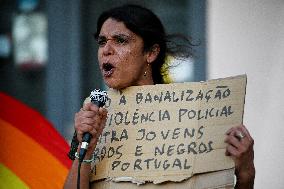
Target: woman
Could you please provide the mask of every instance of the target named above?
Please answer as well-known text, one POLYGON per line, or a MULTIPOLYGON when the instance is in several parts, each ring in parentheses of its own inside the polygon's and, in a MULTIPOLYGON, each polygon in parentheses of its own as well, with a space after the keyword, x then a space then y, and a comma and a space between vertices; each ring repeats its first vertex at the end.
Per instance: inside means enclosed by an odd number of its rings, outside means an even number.
MULTIPOLYGON (((190 55, 190 47, 185 45, 178 46, 173 42, 169 48, 168 43, 169 38, 166 35, 162 24, 157 16, 149 10, 139 6, 133 5, 126 5, 105 12, 99 17, 97 25, 97 33, 94 35, 98 42, 99 47, 98 52, 98 57, 100 69, 105 82, 108 87, 120 90, 130 86, 152 85, 154 84, 163 83, 163 73, 161 73, 161 69, 165 61, 166 54, 186 57, 190 55)), ((237 178, 237 182, 235 188, 242 189, 248 189, 253 188, 255 172, 253 160, 253 140, 245 126, 241 125, 229 129, 225 142, 227 143, 226 155, 231 156, 234 161, 236 166, 235 173, 237 178)), ((88 132, 93 134, 85 159, 90 159, 97 143, 97 139, 101 134, 106 122, 107 112, 104 108, 99 108, 90 103, 83 105, 82 109, 75 115, 75 127, 77 134, 78 141, 81 142, 83 133, 88 132)), ((65 188, 76 188, 78 164, 78 160, 75 160, 65 183, 65 188)), ((81 188, 92 188, 93 184, 89 182, 90 165, 83 163, 81 169, 81 188)))

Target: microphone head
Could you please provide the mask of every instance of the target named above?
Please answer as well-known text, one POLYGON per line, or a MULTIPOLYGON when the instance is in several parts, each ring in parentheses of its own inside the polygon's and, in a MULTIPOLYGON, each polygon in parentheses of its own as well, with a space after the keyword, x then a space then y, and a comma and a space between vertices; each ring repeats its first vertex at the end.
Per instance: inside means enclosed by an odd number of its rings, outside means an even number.
POLYGON ((99 106, 99 107, 103 107, 108 99, 107 92, 105 91, 103 91, 99 89, 96 89, 92 91, 90 95, 91 102, 99 106))

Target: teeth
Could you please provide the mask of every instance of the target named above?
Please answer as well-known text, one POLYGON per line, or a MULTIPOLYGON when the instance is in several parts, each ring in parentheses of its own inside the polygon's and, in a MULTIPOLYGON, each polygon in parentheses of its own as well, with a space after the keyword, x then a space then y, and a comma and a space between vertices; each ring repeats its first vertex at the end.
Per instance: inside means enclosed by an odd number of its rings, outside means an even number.
POLYGON ((113 74, 114 68, 113 70, 114 66, 110 63, 105 63, 102 65, 103 73, 104 77, 109 77, 113 74))

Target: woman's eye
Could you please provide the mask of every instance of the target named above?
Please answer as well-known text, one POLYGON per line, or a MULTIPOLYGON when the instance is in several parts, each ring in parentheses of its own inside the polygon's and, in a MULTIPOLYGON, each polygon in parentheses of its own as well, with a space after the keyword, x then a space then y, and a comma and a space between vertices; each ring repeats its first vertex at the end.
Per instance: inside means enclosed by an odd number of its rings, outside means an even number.
POLYGON ((121 36, 116 36, 115 38, 115 42, 118 44, 123 44, 127 42, 127 39, 125 37, 121 36))
POLYGON ((101 46, 105 45, 107 41, 106 38, 102 37, 99 37, 97 40, 98 45, 101 46))
POLYGON ((126 44, 128 41, 128 37, 126 36, 122 36, 119 35, 115 36, 111 38, 109 38, 109 39, 103 36, 98 37, 97 40, 97 44, 101 47, 105 46, 106 44, 109 40, 112 41, 113 41, 113 43, 120 45, 126 44))

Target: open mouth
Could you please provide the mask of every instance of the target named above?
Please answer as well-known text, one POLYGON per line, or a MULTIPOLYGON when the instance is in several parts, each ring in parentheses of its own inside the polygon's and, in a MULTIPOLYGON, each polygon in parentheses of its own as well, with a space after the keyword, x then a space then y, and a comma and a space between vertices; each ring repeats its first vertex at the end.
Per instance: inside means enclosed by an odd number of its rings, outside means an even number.
POLYGON ((112 75, 114 68, 114 66, 110 63, 103 63, 102 67, 103 71, 103 75, 106 77, 108 77, 112 75))

